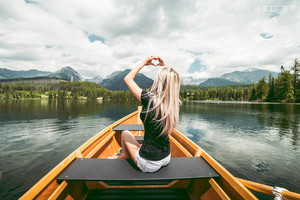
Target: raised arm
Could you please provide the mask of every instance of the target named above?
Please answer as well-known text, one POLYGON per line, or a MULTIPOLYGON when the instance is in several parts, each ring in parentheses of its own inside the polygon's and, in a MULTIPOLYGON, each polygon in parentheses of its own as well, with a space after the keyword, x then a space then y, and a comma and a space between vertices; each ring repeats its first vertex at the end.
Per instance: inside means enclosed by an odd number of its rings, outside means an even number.
POLYGON ((163 61, 160 57, 156 56, 152 56, 147 58, 143 61, 137 66, 130 71, 124 79, 124 80, 128 87, 134 95, 140 102, 141 100, 141 95, 142 89, 135 83, 134 79, 137 74, 144 66, 149 65, 157 66, 160 65, 165 65, 163 61), (157 64, 152 63, 152 60, 158 60, 159 63, 157 64))

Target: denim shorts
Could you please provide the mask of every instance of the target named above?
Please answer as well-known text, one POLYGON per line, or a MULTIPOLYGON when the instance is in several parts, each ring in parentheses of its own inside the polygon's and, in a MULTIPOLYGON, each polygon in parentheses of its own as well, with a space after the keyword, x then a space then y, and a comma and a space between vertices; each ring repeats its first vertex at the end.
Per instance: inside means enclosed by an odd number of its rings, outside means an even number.
POLYGON ((153 161, 142 158, 139 154, 139 152, 140 148, 139 148, 136 153, 136 162, 138 167, 144 172, 154 172, 158 171, 161 167, 168 165, 171 159, 171 154, 170 154, 166 157, 162 159, 157 161, 153 161))

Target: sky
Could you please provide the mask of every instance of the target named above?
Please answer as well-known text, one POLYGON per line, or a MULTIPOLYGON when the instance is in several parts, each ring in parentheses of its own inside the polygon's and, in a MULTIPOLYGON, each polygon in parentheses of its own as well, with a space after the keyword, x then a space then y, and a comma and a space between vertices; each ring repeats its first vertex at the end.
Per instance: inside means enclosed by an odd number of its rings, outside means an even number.
MULTIPOLYGON (((167 64, 180 73, 182 77, 206 78, 217 77, 225 73, 252 68, 266 69, 279 72, 281 64, 288 69, 292 64, 294 59, 300 59, 300 1, 296 0, 220 0, 216 1, 206 0, 99 0, 0 0, 0 68, 7 68, 13 70, 24 70, 35 69, 53 72, 69 65, 86 78, 91 78, 97 76, 105 77, 115 71, 133 68, 146 58, 150 56, 161 56, 167 64)), ((153 79, 157 70, 154 66, 146 66, 140 71, 153 79)))

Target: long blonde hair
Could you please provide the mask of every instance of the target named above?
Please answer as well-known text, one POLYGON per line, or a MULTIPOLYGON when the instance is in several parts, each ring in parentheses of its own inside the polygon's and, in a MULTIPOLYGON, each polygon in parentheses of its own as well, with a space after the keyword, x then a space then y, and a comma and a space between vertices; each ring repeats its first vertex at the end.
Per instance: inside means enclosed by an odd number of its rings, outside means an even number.
POLYGON ((162 128, 162 132, 159 136, 163 134, 170 134, 173 130, 178 124, 179 120, 179 106, 181 103, 179 96, 180 88, 180 75, 172 68, 168 66, 164 66, 160 68, 152 86, 149 92, 150 96, 147 112, 145 119, 150 111, 155 110, 155 115, 152 120, 157 120, 162 128), (151 103, 153 103, 153 107, 150 108, 151 103), (160 115, 160 119, 157 119, 159 115, 160 115))

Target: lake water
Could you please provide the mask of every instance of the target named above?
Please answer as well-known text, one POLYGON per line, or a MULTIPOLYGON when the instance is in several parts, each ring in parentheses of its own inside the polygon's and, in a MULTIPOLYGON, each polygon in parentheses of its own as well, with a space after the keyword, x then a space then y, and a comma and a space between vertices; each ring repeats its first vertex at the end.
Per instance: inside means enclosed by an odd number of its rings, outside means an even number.
MULTIPOLYGON (((180 123, 178 129, 184 134, 210 154, 235 176, 273 186, 280 186, 292 191, 300 193, 300 105, 292 104, 267 104, 224 102, 220 103, 214 102, 184 102, 180 111, 180 123)), ((0 182, 0 199, 16 199, 23 194, 54 167, 63 159, 82 144, 105 127, 137 109, 138 102, 103 102, 81 101, 56 101, 52 102, 36 100, 0 100, 0 170, 2 174, 0 182)))

